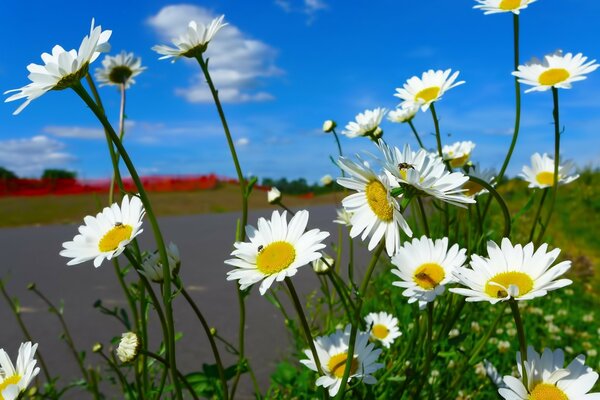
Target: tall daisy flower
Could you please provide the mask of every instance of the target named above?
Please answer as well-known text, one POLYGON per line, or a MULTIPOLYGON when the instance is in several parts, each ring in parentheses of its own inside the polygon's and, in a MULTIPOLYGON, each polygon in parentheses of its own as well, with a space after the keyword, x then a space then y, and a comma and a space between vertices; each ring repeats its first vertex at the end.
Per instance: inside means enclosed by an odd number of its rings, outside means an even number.
POLYGON ((36 366, 37 362, 34 358, 38 345, 30 342, 21 343, 18 353, 16 369, 10 358, 4 349, 0 349, 0 399, 7 400, 16 400, 23 391, 25 391, 31 382, 38 374, 40 369, 36 366))
MULTIPOLYGON (((316 382, 317 386, 321 386, 328 389, 330 396, 335 396, 338 392, 344 375, 346 362, 348 357, 348 353, 351 325, 347 325, 344 331, 339 330, 328 336, 317 337, 314 342, 324 375, 319 377, 316 382)), ((374 344, 369 342, 369 333, 358 332, 355 344, 353 357, 351 363, 351 369, 347 380, 357 379, 366 384, 376 384, 376 379, 371 375, 384 366, 376 362, 382 350, 380 349, 374 349, 374 344)), ((299 361, 313 371, 318 371, 316 363, 310 350, 304 350, 308 359, 299 361)))
POLYGON ((573 82, 583 80, 587 78, 585 75, 594 71, 598 68, 599 64, 594 60, 587 62, 587 58, 581 52, 573 56, 572 52, 564 55, 559 51, 553 54, 545 55, 543 63, 537 60, 527 64, 518 66, 518 71, 511 73, 518 78, 519 82, 533 87, 526 90, 525 93, 536 91, 547 91, 553 87, 565 89, 570 89, 573 82))
POLYGON ((527 300, 546 295, 548 291, 564 287, 572 283, 570 279, 557 279, 565 273, 571 266, 571 261, 563 261, 551 267, 560 253, 560 249, 555 249, 547 253, 548 244, 542 244, 535 252, 533 242, 523 246, 519 244, 513 246, 508 238, 503 238, 500 246, 490 240, 487 247, 488 259, 474 254, 470 264, 471 268, 459 268, 456 273, 460 283, 468 288, 453 288, 449 291, 468 297, 465 300, 469 302, 488 301, 493 304, 513 298, 517 300, 527 300))
POLYGON ((526 373, 528 385, 526 388, 521 380, 512 376, 504 376, 504 383, 506 387, 499 389, 499 394, 506 400, 589 400, 600 398, 600 392, 590 393, 599 376, 591 367, 585 365, 585 355, 579 355, 565 367, 563 350, 558 349, 553 351, 547 347, 540 356, 530 345, 527 350, 527 361, 525 361, 525 371, 522 371, 521 354, 517 351, 517 368, 521 377, 526 373))
POLYGON ((471 141, 463 141, 459 142, 456 142, 450 145, 445 145, 442 149, 443 159, 449 162, 450 166, 454 168, 461 168, 469 161, 471 153, 476 145, 471 141))
POLYGON ((206 26, 201 23, 199 24, 195 21, 189 21, 187 32, 181 35, 177 38, 172 39, 172 43, 176 46, 175 48, 164 45, 156 45, 151 49, 162 55, 159 59, 164 59, 173 58, 172 62, 176 61, 179 57, 195 58, 205 52, 209 43, 220 30, 228 24, 223 22, 224 14, 219 17, 214 19, 206 26))
POLYGON ((394 185, 402 187, 414 195, 431 196, 452 204, 462 207, 467 203, 475 203, 473 199, 465 196, 462 186, 469 180, 462 172, 449 172, 441 159, 437 154, 429 153, 423 149, 413 152, 407 143, 402 151, 396 147, 391 148, 384 141, 380 140, 377 145, 382 153, 384 168, 394 185))
MULTIPOLYGON (((554 186, 554 159, 550 157, 545 153, 542 155, 535 153, 531 156, 531 166, 524 166, 520 175, 522 177, 529 183, 529 188, 544 188, 554 186)), ((577 174, 570 174, 574 168, 573 163, 568 161, 559 166, 558 181, 559 184, 567 184, 573 181, 580 176, 577 174)))
POLYGON ((402 334, 398 328, 399 323, 397 318, 385 312, 381 312, 377 313, 369 313, 365 318, 365 322, 369 330, 371 340, 380 342, 384 347, 389 348, 396 338, 400 337, 402 334))
POLYGON ((287 277, 293 277, 299 268, 321 257, 320 250, 326 246, 322 242, 330 234, 316 229, 305 232, 309 216, 309 211, 303 210, 296 213, 291 219, 288 225, 286 212, 273 211, 270 222, 263 218, 258 219, 258 230, 251 225, 246 226, 246 232, 250 242, 238 242, 234 244, 235 250, 230 254, 235 257, 224 262, 236 268, 227 273, 227 280, 238 280, 242 290, 243 290, 262 280, 259 290, 262 296, 275 281, 282 281, 287 277))
POLYGON ((466 262, 466 249, 460 249, 457 243, 448 249, 448 238, 433 240, 423 235, 420 239, 415 238, 410 242, 406 242, 392 258, 392 263, 395 267, 391 272, 402 280, 391 283, 394 285, 405 289, 402 294, 408 298, 410 304, 418 301, 420 309, 424 309, 427 303, 434 301, 436 297, 444 292, 446 284, 457 281, 454 272, 466 262))
POLYGON ((386 249, 389 256, 395 254, 400 245, 400 228, 409 236, 412 236, 412 231, 400 211, 400 206, 398 202, 390 193, 390 185, 388 179, 385 175, 379 176, 365 163, 359 164, 340 156, 338 165, 348 173, 348 177, 341 177, 336 180, 342 186, 357 192, 346 197, 341 201, 344 208, 351 216, 351 226, 350 235, 353 239, 362 233, 361 239, 371 238, 368 245, 368 250, 373 250, 384 237, 386 249))
POLYGON ((332 221, 335 223, 349 227, 353 224, 351 223, 352 215, 352 214, 347 211, 346 210, 346 209, 342 207, 343 208, 336 209, 336 213, 337 217, 332 221))
POLYGON ((27 100, 19 106, 13 115, 19 114, 30 102, 51 90, 62 90, 70 87, 79 82, 88 72, 89 64, 96 60, 100 53, 110 51, 108 40, 113 32, 109 30, 102 31, 101 26, 94 27, 94 20, 92 19, 89 37, 85 36, 80 45, 78 51, 74 50, 67 51, 59 45, 53 46, 52 54, 46 53, 40 55, 45 65, 40 65, 32 63, 27 66, 31 83, 21 88, 7 91, 3 94, 17 92, 4 101, 9 102, 25 98, 27 100))
POLYGON ((511 12, 517 15, 520 14, 520 10, 527 8, 529 4, 530 4, 538 0, 476 0, 479 4, 472 7, 476 9, 481 9, 485 15, 497 13, 504 13, 511 12))
POLYGON ((372 110, 366 110, 362 113, 356 114, 355 120, 348 123, 342 133, 348 137, 353 138, 361 136, 378 137, 382 136, 382 131, 380 127, 381 122, 387 111, 385 108, 377 108, 372 110))
POLYGON ((71 241, 63 243, 63 249, 59 254, 64 257, 73 258, 66 265, 74 265, 93 260, 94 266, 98 268, 105 259, 110 260, 122 253, 127 245, 138 235, 144 231, 141 227, 145 212, 141 200, 134 195, 131 199, 125 194, 120 207, 117 203, 113 203, 111 207, 106 207, 94 217, 89 215, 84 218, 85 225, 79 227, 79 234, 71 241))
POLYGON ((136 56, 132 53, 122 52, 115 56, 106 56, 102 61, 102 68, 97 68, 95 72, 96 78, 100 84, 100 86, 111 85, 119 86, 124 84, 127 89, 135 82, 134 78, 143 72, 147 68, 141 66, 141 58, 136 56))
POLYGON ((398 108, 388 113, 388 120, 395 123, 405 123, 411 121, 415 116, 419 109, 420 108, 414 105, 402 108, 398 108))
MULTIPOLYGON (((488 183, 493 186, 495 185, 495 180, 497 173, 493 168, 489 168, 485 169, 481 168, 479 163, 469 166, 469 175, 480 179, 488 183)), ((465 196, 473 198, 480 195, 488 192, 488 190, 478 183, 474 181, 469 179, 463 186, 465 196)))
POLYGON ((458 70, 451 75, 451 68, 444 71, 440 70, 429 70, 423 73, 421 78, 414 76, 409 79, 403 86, 403 88, 396 88, 397 93, 393 95, 403 100, 400 107, 407 108, 416 106, 421 108, 422 111, 426 111, 432 103, 440 100, 445 92, 466 82, 463 81, 455 82, 459 74, 458 70))

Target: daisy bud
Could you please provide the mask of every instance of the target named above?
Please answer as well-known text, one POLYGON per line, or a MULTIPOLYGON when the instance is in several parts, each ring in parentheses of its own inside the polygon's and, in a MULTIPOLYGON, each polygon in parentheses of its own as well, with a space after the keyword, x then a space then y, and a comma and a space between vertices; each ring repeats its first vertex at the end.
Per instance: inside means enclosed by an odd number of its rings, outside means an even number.
POLYGON ((280 202, 282 197, 282 196, 281 192, 275 187, 273 187, 268 191, 267 195, 267 199, 270 204, 276 204, 280 202))
POLYGON ((102 351, 103 349, 103 345, 100 343, 95 343, 92 348, 92 350, 94 353, 98 353, 102 351))
POLYGON ((322 128, 325 133, 329 133, 333 131, 336 128, 337 124, 332 120, 327 120, 323 123, 323 127, 322 128))
POLYGON ((137 356, 139 352, 140 348, 140 341, 137 335, 133 332, 128 332, 123 334, 117 349, 116 352, 118 357, 120 361, 124 363, 128 363, 134 360, 137 356))
POLYGON ((315 273, 320 274, 326 274, 329 270, 329 269, 333 267, 335 263, 335 260, 331 257, 325 254, 323 254, 322 258, 320 258, 312 262, 312 266, 315 273))
MULTIPOLYGON (((140 271, 146 278, 156 283, 162 283, 164 279, 163 272, 163 266, 160 254, 157 250, 149 255, 145 256, 142 262, 142 271, 140 271)), ((167 257, 169 261, 169 267, 172 276, 177 275, 181 264, 179 251, 176 245, 170 242, 166 250, 167 250, 167 257)))
POLYGON ((329 186, 333 183, 333 179, 331 175, 327 174, 328 175, 324 175, 320 180, 321 184, 324 186, 329 186))

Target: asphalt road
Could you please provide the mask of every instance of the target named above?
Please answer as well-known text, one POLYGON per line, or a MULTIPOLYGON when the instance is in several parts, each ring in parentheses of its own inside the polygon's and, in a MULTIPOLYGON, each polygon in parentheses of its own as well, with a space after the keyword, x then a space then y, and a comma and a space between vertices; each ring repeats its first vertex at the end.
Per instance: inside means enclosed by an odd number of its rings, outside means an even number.
MULTIPOLYGON (((88 351, 87 364, 100 364, 100 358, 89 350, 96 341, 109 345, 110 339, 121 334, 123 329, 117 321, 98 312, 92 305, 99 298, 107 306, 126 307, 126 302, 116 279, 112 264, 106 262, 96 270, 91 262, 70 267, 66 266, 66 259, 58 255, 62 243, 71 239, 76 233, 77 225, 56 225, 50 226, 0 229, 2 260, 0 264, 0 276, 6 280, 6 287, 11 295, 18 297, 23 310, 23 317, 39 347, 53 375, 61 375, 61 382, 78 377, 76 364, 63 341, 59 339, 61 330, 55 316, 47 312, 45 304, 25 288, 33 281, 55 304, 64 301, 66 319, 78 348, 88 351)), ((238 311, 235 283, 226 281, 226 272, 232 268, 223 263, 231 251, 238 213, 227 213, 161 218, 160 223, 165 239, 178 245, 182 258, 181 276, 187 289, 194 298, 211 326, 216 327, 222 335, 235 342, 237 337, 238 311)), ((269 386, 269 377, 278 361, 289 356, 289 338, 280 313, 254 289, 247 300, 247 353, 263 391, 269 386)), ((176 330, 183 332, 183 337, 177 345, 178 365, 184 373, 200 369, 203 363, 214 363, 207 341, 199 323, 183 298, 179 297, 174 301, 176 330)), ((15 358, 18 346, 24 337, 5 302, 0 301, 0 346, 15 358)), ((337 241, 338 225, 331 223, 336 216, 334 205, 310 207, 309 227, 329 231, 332 235, 326 240, 331 254, 331 244, 337 241)), ((293 279, 300 293, 305 294, 318 287, 318 281, 308 265, 302 268, 293 279)), ((144 250, 154 250, 150 226, 147 222, 139 241, 144 250)), ((252 398, 250 381, 245 376, 240 387, 240 398, 252 398)), ((272 211, 264 210, 250 213, 248 222, 255 225, 258 216, 268 216, 272 211)), ((357 250, 357 268, 367 259, 367 252, 361 245, 357 250)), ((161 333, 155 323, 151 332, 151 344, 157 344, 161 333)), ((82 392, 72 394, 69 398, 86 398, 82 392)), ((233 362, 233 358, 225 356, 227 361, 233 362)))

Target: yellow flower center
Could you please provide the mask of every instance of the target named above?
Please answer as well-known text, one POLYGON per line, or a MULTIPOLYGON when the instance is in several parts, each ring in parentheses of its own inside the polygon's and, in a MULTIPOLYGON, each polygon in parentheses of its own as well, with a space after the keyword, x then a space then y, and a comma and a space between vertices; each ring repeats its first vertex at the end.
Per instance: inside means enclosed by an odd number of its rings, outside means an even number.
MULTIPOLYGON (((331 357, 328 363, 328 369, 332 375, 338 378, 342 378, 344 374, 346 362, 348 356, 347 352, 344 352, 331 357)), ((358 362, 357 358, 353 358, 351 365, 350 372, 349 376, 355 374, 358 369, 358 362)))
POLYGON ((385 339, 388 335, 389 334, 389 330, 385 325, 381 324, 375 324, 372 328, 371 334, 376 338, 381 340, 385 339))
POLYGON ((103 236, 99 242, 98 247, 101 252, 107 252, 116 250, 122 241, 130 239, 133 228, 129 225, 118 224, 103 236))
POLYGON ((466 192, 463 193, 468 196, 473 196, 480 192, 480 191, 484 189, 481 185, 473 181, 469 180, 463 185, 463 189, 466 189, 466 192))
POLYGON ((509 11, 517 9, 521 6, 521 0, 502 0, 499 5, 498 7, 503 10, 509 11))
POLYGON ((463 156, 451 159, 449 163, 450 163, 451 167, 456 168, 464 166, 467 161, 468 161, 470 154, 465 154, 463 156))
POLYGON ((415 271, 413 277, 414 282, 422 288, 425 289, 432 289, 436 287, 445 277, 445 271, 439 264, 435 263, 425 263, 418 267, 415 271))
POLYGON ((385 222, 389 222, 393 220, 393 207, 388 198, 388 192, 382 183, 376 180, 367 184, 365 192, 369 206, 379 219, 385 222))
POLYGON ((541 383, 536 385, 534 389, 529 396, 529 400, 568 400, 568 396, 560 389, 555 386, 556 385, 545 383, 541 383))
POLYGON ((415 96, 415 100, 421 100, 426 103, 435 100, 438 96, 440 92, 440 87, 436 86, 432 86, 424 89, 418 92, 415 96))
POLYGON ((283 270, 293 263, 296 257, 296 252, 294 246, 287 242, 283 241, 277 241, 268 245, 259 251, 256 261, 257 269, 264 274, 269 275, 277 273, 283 270))
POLYGON ((564 81, 570 77, 570 73, 566 69, 562 68, 552 68, 545 71, 539 76, 538 81, 542 85, 552 86, 564 81))
POLYGON ((0 400, 4 400, 4 396, 3 398, 2 393, 8 386, 18 384, 21 379, 21 376, 17 375, 12 375, 12 376, 5 378, 0 384, 0 400))
POLYGON ((530 292, 533 288, 534 282, 530 276, 522 272, 514 272, 503 272, 496 275, 486 282, 485 291, 490 297, 497 298, 505 298, 508 294, 504 288, 508 289, 510 285, 518 286, 519 294, 520 297, 530 292))
POLYGON ((554 173, 545 171, 541 172, 536 175, 536 180, 537 180, 539 184, 553 186, 554 184, 554 173))

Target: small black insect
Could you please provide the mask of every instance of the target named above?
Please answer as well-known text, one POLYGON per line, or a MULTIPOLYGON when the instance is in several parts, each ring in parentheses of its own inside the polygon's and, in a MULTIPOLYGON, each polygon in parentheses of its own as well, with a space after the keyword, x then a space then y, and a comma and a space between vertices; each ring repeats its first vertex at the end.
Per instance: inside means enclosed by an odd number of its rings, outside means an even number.
POLYGON ((263 250, 264 246, 263 245, 259 245, 258 247, 258 251, 259 253, 263 250))
POLYGON ((115 222, 115 227, 118 227, 123 225, 122 222, 115 222))
POLYGON ((400 170, 409 169, 414 169, 414 165, 407 163, 402 162, 404 163, 398 163, 398 167, 400 170))

